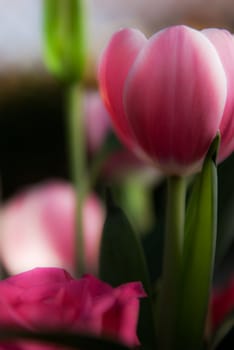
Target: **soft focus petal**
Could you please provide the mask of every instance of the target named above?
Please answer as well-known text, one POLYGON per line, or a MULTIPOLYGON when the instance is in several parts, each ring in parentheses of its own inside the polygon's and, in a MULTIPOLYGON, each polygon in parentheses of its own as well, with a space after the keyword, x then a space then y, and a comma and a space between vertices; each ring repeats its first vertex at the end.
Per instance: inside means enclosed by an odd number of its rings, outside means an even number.
MULTIPOLYGON (((88 147, 91 153, 97 153, 105 143, 108 136, 112 131, 112 127, 110 121, 110 116, 98 92, 96 91, 91 91, 86 95, 85 102, 85 117, 88 147)), ((149 166, 148 162, 142 160, 129 150, 123 147, 119 150, 115 150, 109 153, 105 160, 105 161, 101 170, 101 175, 109 179, 118 181, 132 173, 136 173, 144 178, 148 182, 153 180, 157 174, 155 168, 156 167, 149 166)))
MULTIPOLYGON (((75 211, 75 195, 73 187, 68 183, 61 181, 51 181, 31 188, 11 199, 2 209, 1 220, 0 255, 5 266, 10 273, 18 273, 35 267, 52 266, 62 267, 73 273, 74 269, 75 211)), ((90 195, 87 199, 84 208, 84 231, 85 255, 88 271, 93 272, 97 271, 99 248, 100 241, 104 218, 104 213, 101 204, 95 195, 90 195)))
POLYGON ((130 137, 131 132, 129 128, 127 119, 126 119, 123 107, 123 101, 122 97, 123 91, 123 85, 130 68, 139 52, 147 41, 144 35, 140 31, 133 29, 123 29, 113 35, 109 43, 102 56, 99 68, 99 75, 101 94, 112 118, 112 121, 118 134, 121 139, 127 146, 132 147, 133 143, 132 137, 130 137))
POLYGON ((228 89, 227 98, 223 115, 220 127, 221 137, 221 142, 220 149, 218 157, 218 161, 222 161, 233 152, 234 148, 234 63, 234 39, 232 35, 226 30, 215 29, 207 29, 202 31, 209 39, 215 47, 221 59, 227 78, 228 89))
POLYGON ((103 167, 104 178, 115 180, 119 180, 125 178, 130 175, 137 175, 142 178, 140 179, 147 184, 154 183, 156 179, 160 178, 161 174, 160 172, 147 162, 138 157, 133 153, 125 149, 126 150, 120 150, 115 152, 107 157, 106 161, 103 167))
POLYGON ((212 140, 216 135, 222 115, 226 98, 226 78, 224 70, 215 48, 205 36, 196 30, 183 26, 177 26, 163 30, 152 37, 139 54, 130 71, 125 86, 125 109, 130 125, 141 148, 148 155, 165 171, 171 174, 180 174, 193 171, 197 168, 199 163, 204 157, 212 140))
POLYGON ((88 147, 91 153, 95 153, 100 149, 104 142, 108 134, 111 130, 111 127, 109 115, 97 91, 92 91, 87 94, 85 100, 85 118, 87 138, 88 147))

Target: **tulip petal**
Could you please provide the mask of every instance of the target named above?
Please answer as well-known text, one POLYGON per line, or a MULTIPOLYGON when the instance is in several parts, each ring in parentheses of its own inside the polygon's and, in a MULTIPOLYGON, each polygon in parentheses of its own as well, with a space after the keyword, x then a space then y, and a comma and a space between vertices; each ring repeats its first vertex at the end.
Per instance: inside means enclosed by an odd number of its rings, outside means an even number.
POLYGON ((210 144, 218 130, 226 99, 226 76, 222 64, 214 47, 206 37, 200 32, 184 26, 175 26, 163 30, 151 37, 135 61, 127 77, 124 88, 124 108, 135 137, 143 151, 149 156, 166 172, 172 174, 182 174, 194 171, 204 158, 210 144))
POLYGON ((115 129, 123 143, 131 148, 132 146, 132 138, 127 119, 124 112, 122 95, 123 91, 123 85, 129 70, 132 64, 139 52, 147 41, 144 35, 140 31, 133 29, 123 29, 113 35, 109 43, 102 56, 99 68, 99 77, 101 93, 104 101, 111 115, 115 129))
POLYGON ((214 29, 204 29, 201 33, 205 34, 215 47, 219 55, 223 65, 227 78, 228 91, 227 98, 223 115, 220 127, 221 137, 221 144, 219 153, 218 157, 218 161, 224 160, 234 149, 234 98, 233 94, 234 90, 234 39, 232 35, 226 30, 214 29))

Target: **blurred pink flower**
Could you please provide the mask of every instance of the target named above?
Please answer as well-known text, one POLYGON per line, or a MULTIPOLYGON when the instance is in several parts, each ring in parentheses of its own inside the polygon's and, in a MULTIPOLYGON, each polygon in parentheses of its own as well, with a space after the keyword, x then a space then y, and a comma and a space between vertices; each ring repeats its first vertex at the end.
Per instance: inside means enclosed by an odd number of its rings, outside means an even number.
MULTIPOLYGON (((109 285, 90 275, 86 275, 82 278, 78 280, 72 278, 65 270, 57 268, 38 268, 11 277, 0 282, 0 327, 4 329, 4 327, 19 330, 28 330, 36 332, 45 331, 50 331, 79 332, 93 335, 106 337, 122 343, 131 347, 139 344, 136 332, 139 308, 139 297, 145 297, 145 293, 140 282, 133 282, 124 284, 114 289, 109 285)), ((23 343, 22 349, 28 349, 27 344, 23 343)), ((41 346, 41 348, 52 348, 48 346, 41 346)), ((2 349, 7 348, 7 343, 6 346, 1 346, 2 349)))
POLYGON ((101 94, 110 113, 116 132, 125 145, 138 154, 145 158, 168 174, 175 175, 187 174, 199 170, 211 142, 219 129, 227 97, 227 79, 221 60, 215 47, 207 37, 201 32, 185 26, 173 26, 160 31, 148 39, 138 30, 130 29, 123 29, 113 35, 102 56, 99 68, 99 77, 101 94))
POLYGON ((126 149, 125 149, 114 152, 108 156, 105 163, 103 167, 103 176, 108 180, 110 179, 115 181, 116 180, 118 181, 122 179, 131 175, 136 175, 140 178, 143 183, 148 184, 154 184, 156 179, 160 179, 162 174, 154 168, 131 152, 126 149))
MULTIPOLYGON (((94 90, 87 93, 85 97, 85 117, 88 148, 93 157, 99 151, 113 130, 110 116, 98 92, 94 90)), ((146 162, 138 158, 135 154, 125 147, 120 147, 120 149, 111 151, 107 156, 100 170, 103 177, 107 179, 118 180, 132 173, 137 172, 138 175, 142 175, 142 178, 151 180, 160 174, 155 169, 146 162)))
POLYGON ((218 328, 229 314, 234 311, 234 276, 232 276, 226 285, 219 288, 215 288, 212 293, 212 296, 210 306, 210 317, 211 329, 214 331, 218 328))
POLYGON ((101 147, 104 143, 107 136, 111 130, 111 124, 109 114, 102 101, 98 92, 96 91, 91 91, 85 95, 85 118, 87 138, 87 142, 90 152, 95 154, 101 147))
MULTIPOLYGON (((74 272, 75 236, 75 193, 71 185, 63 181, 49 181, 23 191, 10 200, 3 206, 1 214, 0 256, 6 269, 12 274, 18 273, 36 267, 62 267, 72 273, 74 272)), ((89 272, 97 272, 99 246, 104 219, 104 212, 100 202, 93 193, 87 198, 84 208, 84 231, 85 259, 89 272)))

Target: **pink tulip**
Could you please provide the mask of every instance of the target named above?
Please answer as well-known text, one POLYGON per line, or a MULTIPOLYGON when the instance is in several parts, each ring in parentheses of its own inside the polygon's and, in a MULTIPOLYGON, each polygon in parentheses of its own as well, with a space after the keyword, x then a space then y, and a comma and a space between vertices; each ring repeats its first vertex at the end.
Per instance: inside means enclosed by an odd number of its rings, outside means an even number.
POLYGON ((219 129, 226 101, 227 91, 227 81, 225 72, 219 56, 213 44, 203 33, 185 26, 174 26, 160 31, 147 40, 140 31, 132 29, 124 29, 114 34, 104 52, 99 67, 99 77, 101 93, 112 118, 115 129, 119 137, 128 147, 144 157, 170 175, 178 175, 190 173, 199 170, 206 154, 209 146, 219 129))
POLYGON ((210 319, 211 327, 213 331, 217 329, 225 319, 229 315, 234 311, 234 277, 231 278, 226 285, 221 288, 217 288, 213 290, 210 306, 210 319))
MULTIPOLYGON (((62 267, 73 273, 74 269, 75 251, 74 247, 75 235, 75 193, 71 185, 62 181, 51 181, 32 187, 17 195, 5 204, 2 209, 1 220, 0 249, 0 256, 7 270, 12 274, 18 273, 36 267, 62 267)), ((99 246, 104 218, 104 213, 101 204, 95 195, 93 194, 88 197, 84 206, 84 214, 83 218, 84 228, 85 257, 87 266, 90 272, 97 272, 99 246)))
MULTIPOLYGON (((73 279, 65 270, 54 268, 38 268, 14 276, 0 282, 0 329, 9 328, 19 330, 27 330, 36 332, 45 331, 81 332, 81 333, 110 338, 132 347, 139 344, 136 332, 139 308, 139 297, 146 297, 140 282, 133 282, 124 284, 116 288, 114 288, 89 274, 78 280, 73 279)), ((5 347, 0 345, 1 349, 7 349, 7 343, 5 347)), ((27 344, 21 349, 28 350, 27 344)), ((40 349, 46 349, 42 345, 40 349)))
POLYGON ((224 67, 227 78, 228 92, 224 111, 222 119, 220 126, 220 131, 222 136, 220 149, 218 159, 220 161, 224 160, 234 149, 234 64, 233 66, 234 58, 234 39, 232 35, 226 30, 214 29, 207 29, 201 32, 206 35, 216 48, 224 67))

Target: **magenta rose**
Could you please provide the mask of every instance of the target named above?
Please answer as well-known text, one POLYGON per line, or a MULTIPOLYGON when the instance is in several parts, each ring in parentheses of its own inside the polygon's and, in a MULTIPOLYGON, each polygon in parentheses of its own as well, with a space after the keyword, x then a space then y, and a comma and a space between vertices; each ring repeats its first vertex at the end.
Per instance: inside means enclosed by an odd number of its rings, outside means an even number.
MULTIPOLYGON (((48 331, 79 332, 112 339, 121 342, 126 345, 132 347, 139 344, 136 331, 139 309, 139 298, 146 296, 140 282, 133 282, 124 284, 114 289, 109 285, 90 275, 86 275, 82 278, 78 280, 71 277, 65 270, 58 268, 37 268, 32 270, 13 276, 0 282, 0 328, 12 328, 18 330, 28 330, 36 332, 43 331, 48 331)), ((29 344, 18 342, 17 347, 6 344, 1 344, 0 347, 4 349, 16 348, 23 349, 35 348, 39 346, 38 344, 29 344)))

